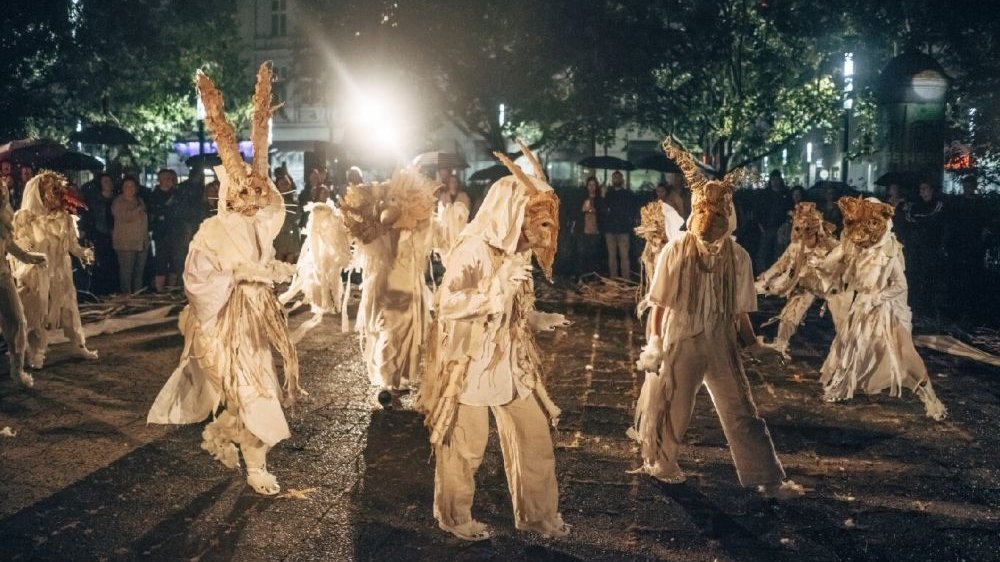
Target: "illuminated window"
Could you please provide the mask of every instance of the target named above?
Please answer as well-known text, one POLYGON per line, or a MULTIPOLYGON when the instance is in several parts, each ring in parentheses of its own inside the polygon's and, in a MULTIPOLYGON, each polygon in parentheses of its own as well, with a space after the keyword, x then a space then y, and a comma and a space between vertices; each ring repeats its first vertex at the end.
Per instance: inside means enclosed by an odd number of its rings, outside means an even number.
POLYGON ((275 37, 282 37, 286 35, 287 31, 287 7, 286 0, 271 0, 271 35, 275 37))

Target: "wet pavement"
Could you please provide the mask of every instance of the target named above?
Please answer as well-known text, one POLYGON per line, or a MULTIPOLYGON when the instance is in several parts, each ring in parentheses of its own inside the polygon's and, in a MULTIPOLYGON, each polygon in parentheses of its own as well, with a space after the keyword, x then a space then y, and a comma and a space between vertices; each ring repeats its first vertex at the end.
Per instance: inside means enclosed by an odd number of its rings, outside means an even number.
POLYGON ((340 332, 340 319, 329 318, 300 344, 302 378, 311 398, 288 413, 293 435, 269 454, 269 465, 287 493, 270 499, 253 494, 238 472, 227 470, 199 449, 201 425, 170 427, 145 425, 146 410, 179 357, 183 339, 170 325, 93 338, 100 362, 66 358, 60 345, 32 391, 19 390, 5 375, 0 382, 0 429, 10 425, 15 437, 0 437, 0 560, 693 560, 970 560, 1000 560, 1000 370, 921 350, 952 419, 941 424, 928 420, 914 396, 861 398, 847 404, 823 404, 816 375, 832 333, 829 320, 812 314, 793 345, 793 363, 751 366, 750 384, 790 477, 810 488, 807 497, 778 505, 740 487, 707 392, 701 393, 681 463, 691 478, 684 485, 664 486, 628 471, 639 464, 636 448, 625 436, 642 376, 631 368, 641 346, 642 326, 624 311, 551 304, 574 320, 572 328, 540 337, 551 395, 564 411, 556 442, 562 513, 574 529, 568 539, 548 540, 515 531, 495 433, 480 472, 474 514, 497 532, 491 541, 469 545, 437 530, 432 515, 433 464, 420 416, 404 407, 385 412, 376 406, 359 362, 356 338, 340 332))

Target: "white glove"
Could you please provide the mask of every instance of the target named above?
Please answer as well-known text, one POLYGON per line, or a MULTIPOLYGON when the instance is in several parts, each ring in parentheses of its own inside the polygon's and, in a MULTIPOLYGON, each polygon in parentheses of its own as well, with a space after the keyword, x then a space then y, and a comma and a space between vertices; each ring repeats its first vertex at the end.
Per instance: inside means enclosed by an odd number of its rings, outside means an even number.
POLYGON ((563 314, 555 313, 550 313, 534 311, 529 318, 529 324, 533 331, 552 331, 556 328, 567 327, 573 324, 563 314))
POLYGON ((268 265, 272 272, 272 278, 275 282, 279 283, 287 281, 297 272, 297 268, 295 264, 285 262, 276 260, 272 260, 268 265))
POLYGON ((237 281, 244 281, 266 283, 282 282, 290 278, 295 273, 295 265, 273 260, 266 264, 262 264, 257 262, 244 262, 239 264, 234 271, 234 275, 237 281))
POLYGON ((663 359, 663 343, 660 336, 652 335, 649 339, 642 351, 636 364, 637 369, 644 372, 658 373, 663 359))

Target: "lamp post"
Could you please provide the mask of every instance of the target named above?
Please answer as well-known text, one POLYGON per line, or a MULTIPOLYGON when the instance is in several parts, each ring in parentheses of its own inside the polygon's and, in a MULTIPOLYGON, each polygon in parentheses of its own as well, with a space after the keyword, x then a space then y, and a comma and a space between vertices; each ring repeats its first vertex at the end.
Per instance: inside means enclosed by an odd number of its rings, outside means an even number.
POLYGON ((843 69, 844 77, 843 106, 844 112, 844 123, 843 142, 842 146, 843 156, 841 168, 841 180, 846 183, 848 180, 848 171, 849 163, 848 159, 850 124, 850 114, 853 107, 853 96, 854 86, 853 82, 854 68, 853 53, 849 52, 844 55, 843 69))

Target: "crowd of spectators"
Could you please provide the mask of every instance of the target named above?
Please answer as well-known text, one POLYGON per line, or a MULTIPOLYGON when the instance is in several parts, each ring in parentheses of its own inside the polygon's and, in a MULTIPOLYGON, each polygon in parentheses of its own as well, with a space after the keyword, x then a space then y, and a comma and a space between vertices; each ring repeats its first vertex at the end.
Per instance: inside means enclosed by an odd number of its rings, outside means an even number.
MULTIPOLYGON (((183 183, 172 169, 160 170, 155 186, 146 189, 134 175, 117 179, 103 172, 80 188, 88 207, 79 224, 83 241, 94 248, 96 259, 85 286, 94 294, 134 293, 148 287, 157 292, 179 286, 188 246, 200 223, 217 208, 218 181, 207 182, 201 170, 193 170, 183 183)), ((942 196, 937 186, 926 181, 913 191, 895 183, 888 186, 881 198, 895 208, 894 229, 904 248, 911 305, 918 319, 978 321, 998 304, 994 288, 1000 279, 1000 197, 980 195, 975 177, 966 177, 960 195, 942 196)), ((595 273, 628 280, 637 276, 642 243, 632 230, 638 226, 641 206, 655 199, 671 209, 678 222, 689 213, 690 195, 682 185, 662 182, 652 190, 634 191, 627 187, 622 173, 615 171, 604 186, 592 175, 581 187, 560 189, 562 224, 555 273, 567 278, 584 280, 595 273)), ((826 219, 839 231, 843 221, 836 201, 846 193, 834 183, 820 184, 806 191, 801 185, 789 188, 778 170, 770 172, 765 189, 736 190, 737 238, 752 256, 755 272, 765 271, 790 243, 792 208, 800 201, 813 200, 826 219)), ((340 199, 344 186, 335 183, 325 170, 310 170, 300 191, 283 166, 274 170, 274 182, 285 198, 286 220, 274 244, 278 259, 294 263, 300 253, 308 203, 340 199)), ((33 168, 0 161, 0 184, 7 186, 16 209, 33 168)), ((444 174, 442 194, 476 208, 456 175, 444 174)), ((348 183, 362 182, 361 170, 352 167, 343 178, 348 183)))

